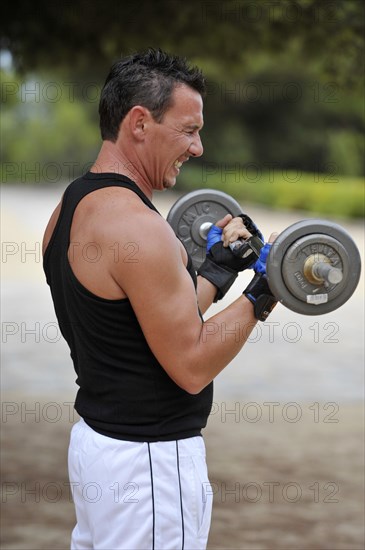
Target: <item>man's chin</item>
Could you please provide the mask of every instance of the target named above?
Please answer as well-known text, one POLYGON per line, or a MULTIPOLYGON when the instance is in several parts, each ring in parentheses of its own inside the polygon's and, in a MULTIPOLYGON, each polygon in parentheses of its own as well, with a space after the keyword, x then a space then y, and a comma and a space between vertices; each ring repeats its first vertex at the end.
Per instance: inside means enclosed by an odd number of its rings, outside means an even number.
POLYGON ((174 187, 176 183, 176 177, 172 178, 167 179, 169 180, 164 180, 163 183, 163 190, 165 190, 170 189, 174 187))

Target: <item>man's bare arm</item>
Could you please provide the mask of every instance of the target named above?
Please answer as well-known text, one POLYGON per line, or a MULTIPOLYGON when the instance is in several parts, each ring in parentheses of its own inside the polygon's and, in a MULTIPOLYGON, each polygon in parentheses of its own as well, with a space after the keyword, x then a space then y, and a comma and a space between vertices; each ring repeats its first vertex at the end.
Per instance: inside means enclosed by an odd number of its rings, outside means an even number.
MULTIPOLYGON (((203 323, 198 313, 197 298, 192 280, 182 260, 180 246, 171 228, 159 217, 152 213, 148 215, 134 216, 129 229, 140 244, 138 263, 115 265, 113 274, 130 301, 149 345, 157 359, 172 379, 181 387, 190 393, 198 393, 216 377, 240 351, 256 323, 252 305, 243 295, 221 312, 203 323), (149 239, 148 235, 153 235, 153 239, 149 239)), ((213 290, 208 289, 207 295, 213 290)))

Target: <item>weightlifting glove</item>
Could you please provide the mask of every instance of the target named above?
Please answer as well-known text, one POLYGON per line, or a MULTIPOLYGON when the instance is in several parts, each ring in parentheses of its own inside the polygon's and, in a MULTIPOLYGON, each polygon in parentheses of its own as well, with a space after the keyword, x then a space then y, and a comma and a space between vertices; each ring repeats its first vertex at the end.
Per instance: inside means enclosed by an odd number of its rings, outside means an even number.
POLYGON ((259 237, 262 242, 264 242, 264 237, 263 235, 251 218, 246 214, 241 214, 236 217, 240 217, 248 231, 254 236, 255 236, 259 237))
POLYGON ((241 239, 238 240, 234 243, 230 244, 230 248, 234 255, 242 261, 236 265, 239 265, 238 272, 248 268, 252 268, 254 263, 258 258, 264 242, 264 237, 263 235, 256 225, 248 215, 243 213, 238 216, 242 219, 243 223, 252 236, 245 240, 241 239))
POLYGON ((198 268, 197 273, 209 281, 218 289, 214 299, 214 303, 223 298, 237 277, 238 271, 231 267, 225 265, 223 255, 224 250, 229 254, 229 261, 236 260, 230 249, 224 249, 223 244, 221 240, 222 231, 223 230, 213 225, 210 230, 207 236, 207 253, 206 258, 202 265, 198 268))
POLYGON ((244 240, 240 239, 233 243, 228 247, 224 247, 221 238, 223 230, 213 225, 207 235, 207 255, 217 264, 232 269, 237 272, 253 267, 254 263, 258 260, 263 243, 259 237, 253 235, 244 240))
MULTIPOLYGON (((245 241, 241 240, 236 242, 245 243, 250 240, 254 237, 258 238, 252 242, 257 243, 254 248, 258 248, 258 252, 261 247, 262 247, 265 240, 263 235, 256 225, 252 220, 247 214, 242 214, 235 216, 242 219, 243 223, 247 230, 251 233, 252 237, 245 241)), ((213 225, 210 229, 207 236, 207 252, 209 252, 210 248, 216 243, 220 242, 223 229, 213 225)), ((238 254, 236 251, 239 245, 236 245, 234 253, 238 256, 238 254)))
POLYGON ((246 288, 243 293, 251 302, 254 307, 254 312, 255 318, 261 321, 265 321, 275 306, 277 302, 269 287, 266 274, 266 261, 272 245, 270 243, 266 243, 262 248, 258 259, 254 264, 255 276, 246 288))
POLYGON ((245 240, 235 241, 233 248, 225 248, 221 239, 223 229, 213 225, 209 231, 207 237, 207 255, 204 262, 196 272, 208 280, 218 288, 217 293, 215 298, 215 302, 224 297, 227 292, 237 277, 238 272, 251 267, 259 257, 260 250, 263 245, 262 241, 258 235, 262 235, 249 217, 243 214, 240 217, 250 220, 248 230, 256 233, 245 240))
POLYGON ((267 259, 272 245, 271 243, 267 243, 260 249, 260 253, 256 261, 253 263, 252 268, 254 269, 255 273, 259 273, 266 276, 266 265, 267 259))

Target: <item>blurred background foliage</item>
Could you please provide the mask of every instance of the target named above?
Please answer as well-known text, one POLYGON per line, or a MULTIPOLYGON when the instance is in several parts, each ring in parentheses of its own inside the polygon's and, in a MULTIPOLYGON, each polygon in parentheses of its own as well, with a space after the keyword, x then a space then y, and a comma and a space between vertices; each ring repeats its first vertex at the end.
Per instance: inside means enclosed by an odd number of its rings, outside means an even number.
POLYGON ((205 104, 205 126, 201 134, 205 150, 202 158, 191 161, 178 178, 179 191, 202 187, 222 188, 240 200, 324 213, 358 217, 364 215, 364 2, 357 0, 136 0, 131 2, 108 0, 93 3, 83 0, 62 3, 43 0, 36 2, 3 0, 3 16, 1 20, 1 155, 2 183, 54 183, 70 180, 86 170, 93 161, 101 144, 98 128, 98 100, 100 91, 111 63, 123 55, 152 46, 185 56, 204 70, 208 84, 208 95, 205 104))

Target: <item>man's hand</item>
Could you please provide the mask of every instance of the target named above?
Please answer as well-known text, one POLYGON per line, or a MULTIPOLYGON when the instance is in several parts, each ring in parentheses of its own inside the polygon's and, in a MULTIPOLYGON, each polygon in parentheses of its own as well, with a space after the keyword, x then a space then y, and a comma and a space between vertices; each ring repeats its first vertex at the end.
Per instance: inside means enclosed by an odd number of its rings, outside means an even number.
POLYGON ((253 265, 252 268, 254 269, 255 273, 259 273, 265 275, 266 275, 266 265, 268 256, 273 242, 274 242, 278 235, 279 234, 275 232, 270 235, 269 240, 261 249, 259 257, 253 265))
POLYGON ((248 268, 252 268, 255 262, 258 258, 262 247, 264 238, 250 218, 243 214, 241 216, 232 219, 232 215, 227 215, 212 226, 207 236, 207 254, 215 263, 219 265, 235 271, 240 272, 248 268), (253 232, 252 234, 245 225, 243 218, 247 218, 251 229, 253 232))
POLYGON ((215 224, 217 227, 222 229, 222 237, 221 239, 225 248, 229 246, 232 243, 240 239, 246 240, 252 235, 245 226, 241 217, 232 218, 232 216, 228 214, 224 218, 220 220, 215 224))
MULTIPOLYGON (((259 255, 259 250, 263 244, 257 236, 253 236, 244 224, 244 216, 233 218, 229 214, 212 226, 207 236, 207 254, 206 259, 202 265, 198 270, 198 274, 210 281, 218 289, 215 300, 216 301, 222 298, 230 288, 237 276, 238 272, 242 271, 252 266, 259 255), (228 246, 239 240, 242 244, 239 247, 239 254, 231 250, 228 246)), ((252 229, 253 228, 257 229, 250 219, 252 229)))
POLYGON ((218 242, 222 241, 224 247, 226 248, 232 243, 240 239, 246 240, 252 235, 245 226, 241 217, 237 217, 233 218, 229 213, 223 219, 218 220, 210 230, 208 234, 207 251, 209 251, 212 245, 218 242))
POLYGON ((255 273, 254 277, 243 293, 251 302, 254 307, 254 314, 257 320, 265 321, 275 306, 277 302, 269 287, 266 275, 266 266, 267 260, 272 244, 275 240, 278 234, 276 233, 272 233, 269 238, 269 242, 262 247, 259 257, 256 261, 253 266, 255 273))

